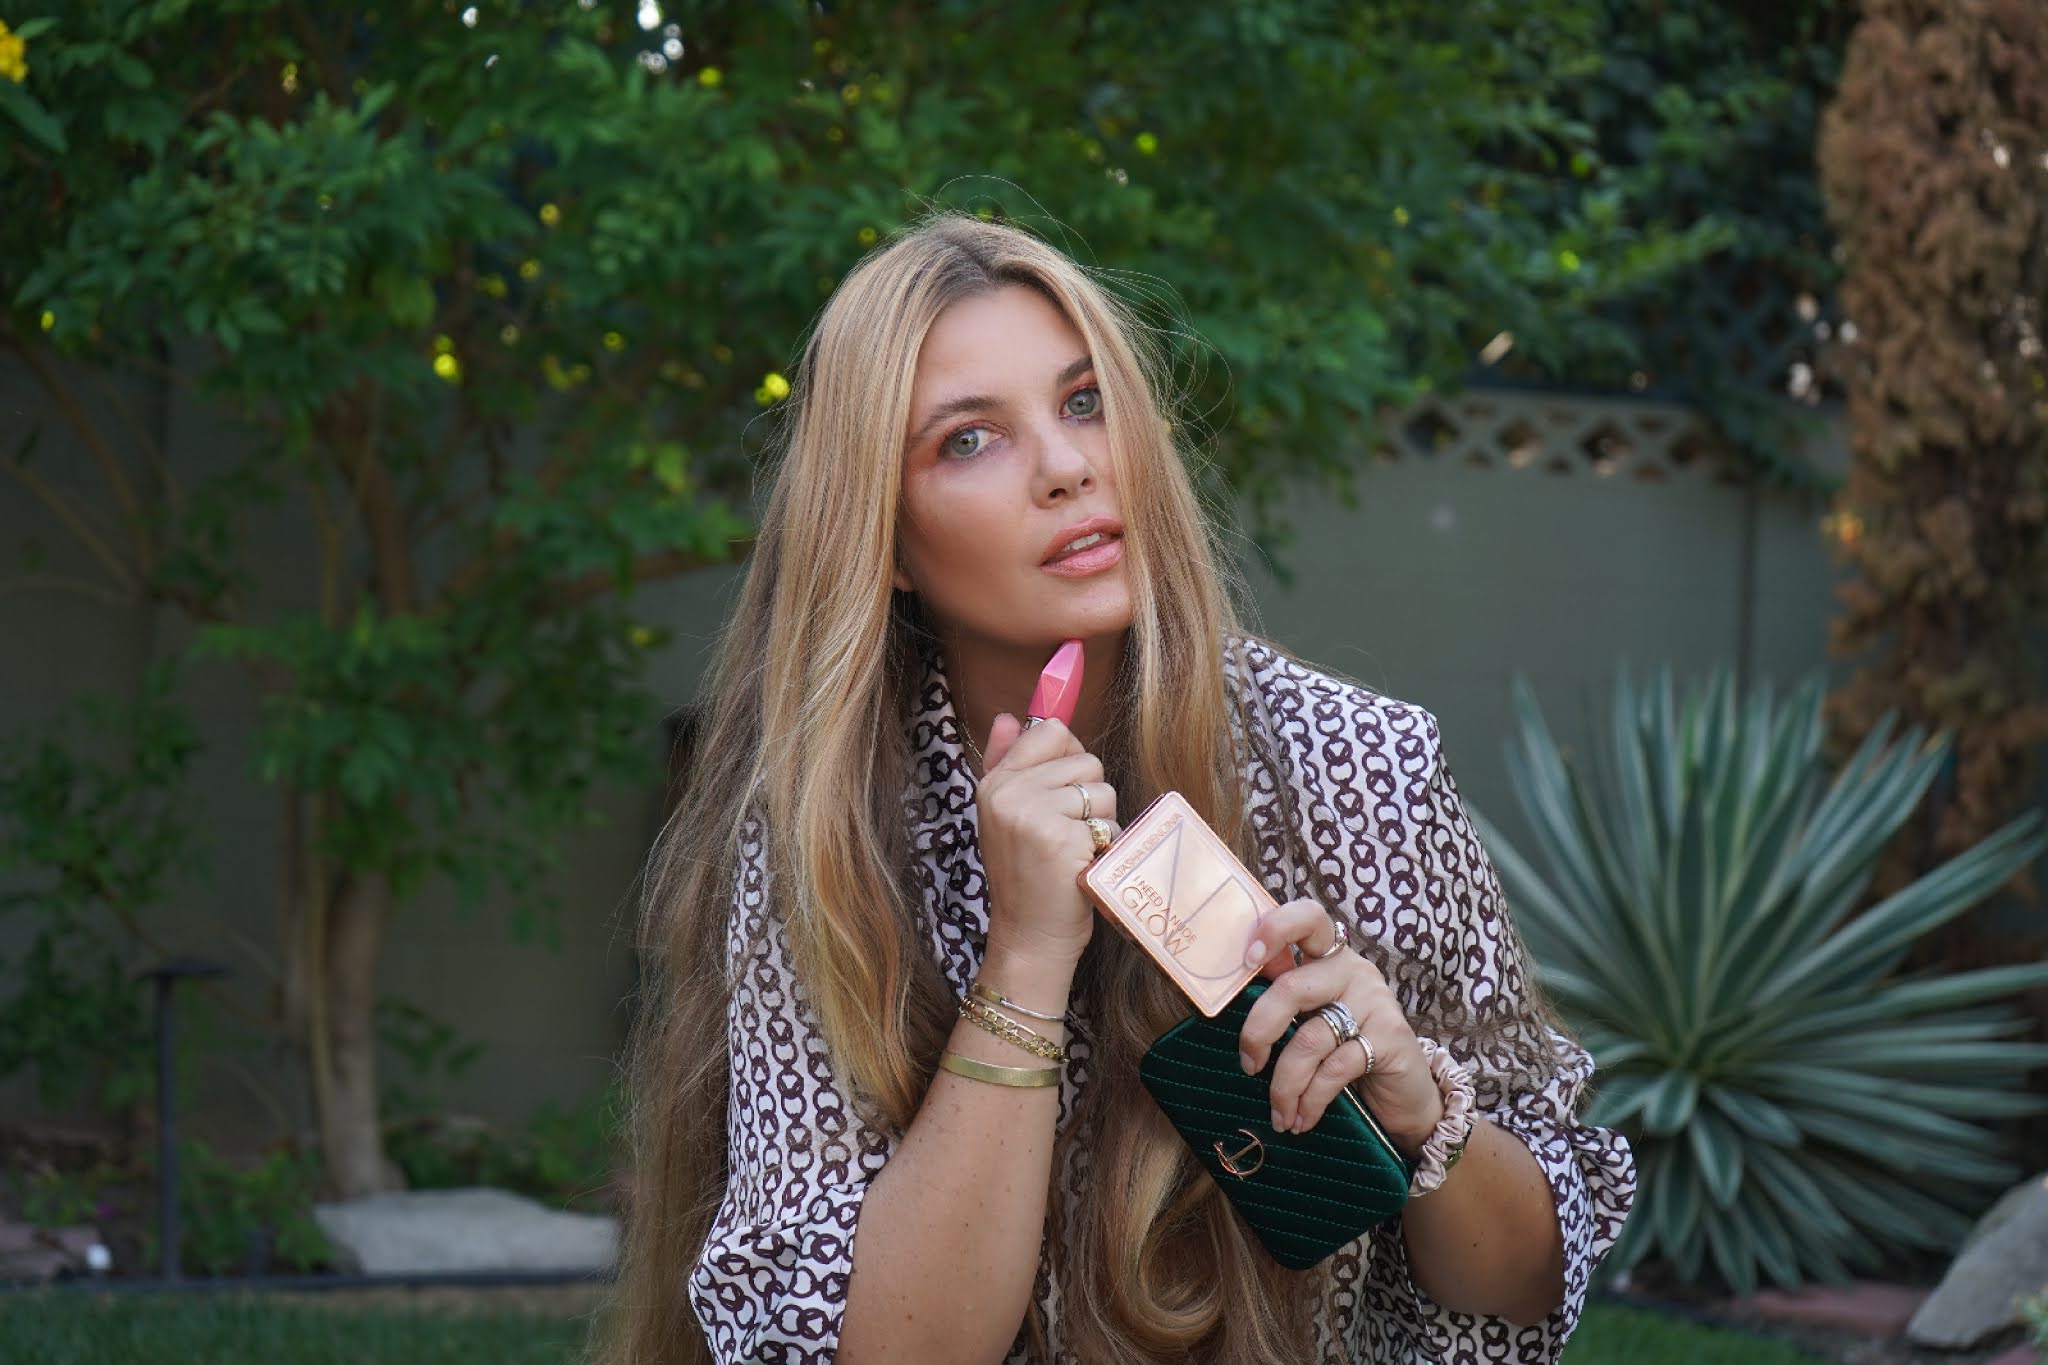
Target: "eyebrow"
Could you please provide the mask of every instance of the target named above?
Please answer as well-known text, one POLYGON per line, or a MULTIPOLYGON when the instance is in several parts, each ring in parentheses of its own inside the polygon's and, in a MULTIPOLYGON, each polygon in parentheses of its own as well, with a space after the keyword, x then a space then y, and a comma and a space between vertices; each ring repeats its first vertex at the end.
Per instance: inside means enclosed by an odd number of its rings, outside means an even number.
MULTIPOLYGON (((969 412, 999 407, 1002 401, 994 396, 977 394, 958 397, 940 404, 931 411, 910 437, 909 445, 917 445, 938 425, 948 419, 969 412)), ((1084 355, 1068 363, 1055 378, 1054 387, 1063 387, 1093 368, 1092 356, 1084 355)))

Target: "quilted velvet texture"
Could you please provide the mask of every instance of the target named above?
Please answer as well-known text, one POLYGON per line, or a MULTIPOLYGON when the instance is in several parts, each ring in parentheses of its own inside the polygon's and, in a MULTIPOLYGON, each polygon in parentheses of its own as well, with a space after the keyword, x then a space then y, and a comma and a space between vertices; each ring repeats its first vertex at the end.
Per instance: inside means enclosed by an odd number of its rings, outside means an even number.
MULTIPOLYGON (((1269 1084, 1273 1067, 1292 1027, 1260 1075, 1245 1075, 1238 1062, 1238 1037, 1249 1008, 1266 987, 1255 981, 1212 1019, 1195 1014, 1157 1038, 1140 1062, 1141 1081, 1276 1261, 1295 1270, 1312 1267, 1397 1213, 1405 1206, 1412 1169, 1349 1098, 1341 1094, 1314 1128, 1302 1134, 1276 1133, 1270 1123, 1269 1084), (1235 1154, 1250 1145, 1241 1129, 1258 1137, 1264 1162, 1244 1178, 1228 1172, 1219 1152, 1235 1154)), ((1256 1160, 1256 1154, 1236 1164, 1246 1168, 1256 1160)))

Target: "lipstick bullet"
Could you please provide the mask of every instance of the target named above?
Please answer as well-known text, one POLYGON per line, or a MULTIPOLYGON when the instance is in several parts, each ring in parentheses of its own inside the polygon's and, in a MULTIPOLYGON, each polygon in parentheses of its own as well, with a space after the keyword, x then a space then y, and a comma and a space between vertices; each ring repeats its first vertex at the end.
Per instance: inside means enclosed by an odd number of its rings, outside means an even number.
POLYGON ((1070 725, 1077 705, 1084 669, 1083 643, 1077 639, 1070 639, 1063 643, 1041 673, 1028 705, 1024 728, 1028 729, 1044 720, 1055 719, 1070 725))

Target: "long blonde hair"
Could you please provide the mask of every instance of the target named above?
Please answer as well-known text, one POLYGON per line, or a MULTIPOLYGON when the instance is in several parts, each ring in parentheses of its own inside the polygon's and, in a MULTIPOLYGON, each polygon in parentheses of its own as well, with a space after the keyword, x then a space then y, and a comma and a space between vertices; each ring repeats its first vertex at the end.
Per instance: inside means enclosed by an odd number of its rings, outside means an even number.
MULTIPOLYGON (((1217 549, 1163 411, 1164 358, 1130 312, 1065 255, 1017 228, 948 213, 874 250, 843 282, 822 312, 793 378, 780 463, 741 598, 722 642, 688 792, 654 854, 642 927, 644 986, 632 1060, 634 1178, 618 1281, 599 1349, 610 1365, 662 1365, 710 1358, 682 1287, 723 1197, 729 1089, 727 935, 740 835, 749 817, 762 820, 779 924, 840 1073, 880 1125, 903 1132, 925 1094, 958 1003, 925 944, 906 879, 910 858, 901 802, 911 773, 902 718, 913 713, 930 635, 913 598, 892 590, 903 443, 915 366, 928 329, 951 302, 1013 284, 1041 291, 1080 331, 1099 376, 1136 607, 1102 751, 1124 810, 1176 789, 1246 854, 1221 649, 1237 627, 1217 549)), ((1092 1082, 1055 1155, 1055 1179, 1085 1141, 1089 1195, 1049 1228, 1063 1346, 1087 1362, 1298 1361, 1308 1356, 1325 1276, 1282 1270, 1256 1245, 1134 1079, 1140 1053, 1187 1009, 1167 979, 1118 934, 1097 933, 1075 987, 1093 1021, 1092 1082)), ((1029 1326, 1043 1355, 1047 1323, 1029 1326)))

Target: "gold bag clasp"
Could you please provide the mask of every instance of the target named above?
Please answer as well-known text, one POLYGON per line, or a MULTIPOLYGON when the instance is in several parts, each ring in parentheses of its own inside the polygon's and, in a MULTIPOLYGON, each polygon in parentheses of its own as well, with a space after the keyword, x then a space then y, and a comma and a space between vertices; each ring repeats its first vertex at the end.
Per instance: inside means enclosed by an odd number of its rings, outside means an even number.
POLYGON ((1225 1171, 1242 1180, 1256 1173, 1262 1168, 1265 1155, 1262 1140, 1249 1129, 1241 1128, 1236 1131, 1248 1139, 1246 1145, 1234 1152, 1227 1152, 1222 1141, 1218 1139, 1213 1145, 1219 1161, 1225 1171))

